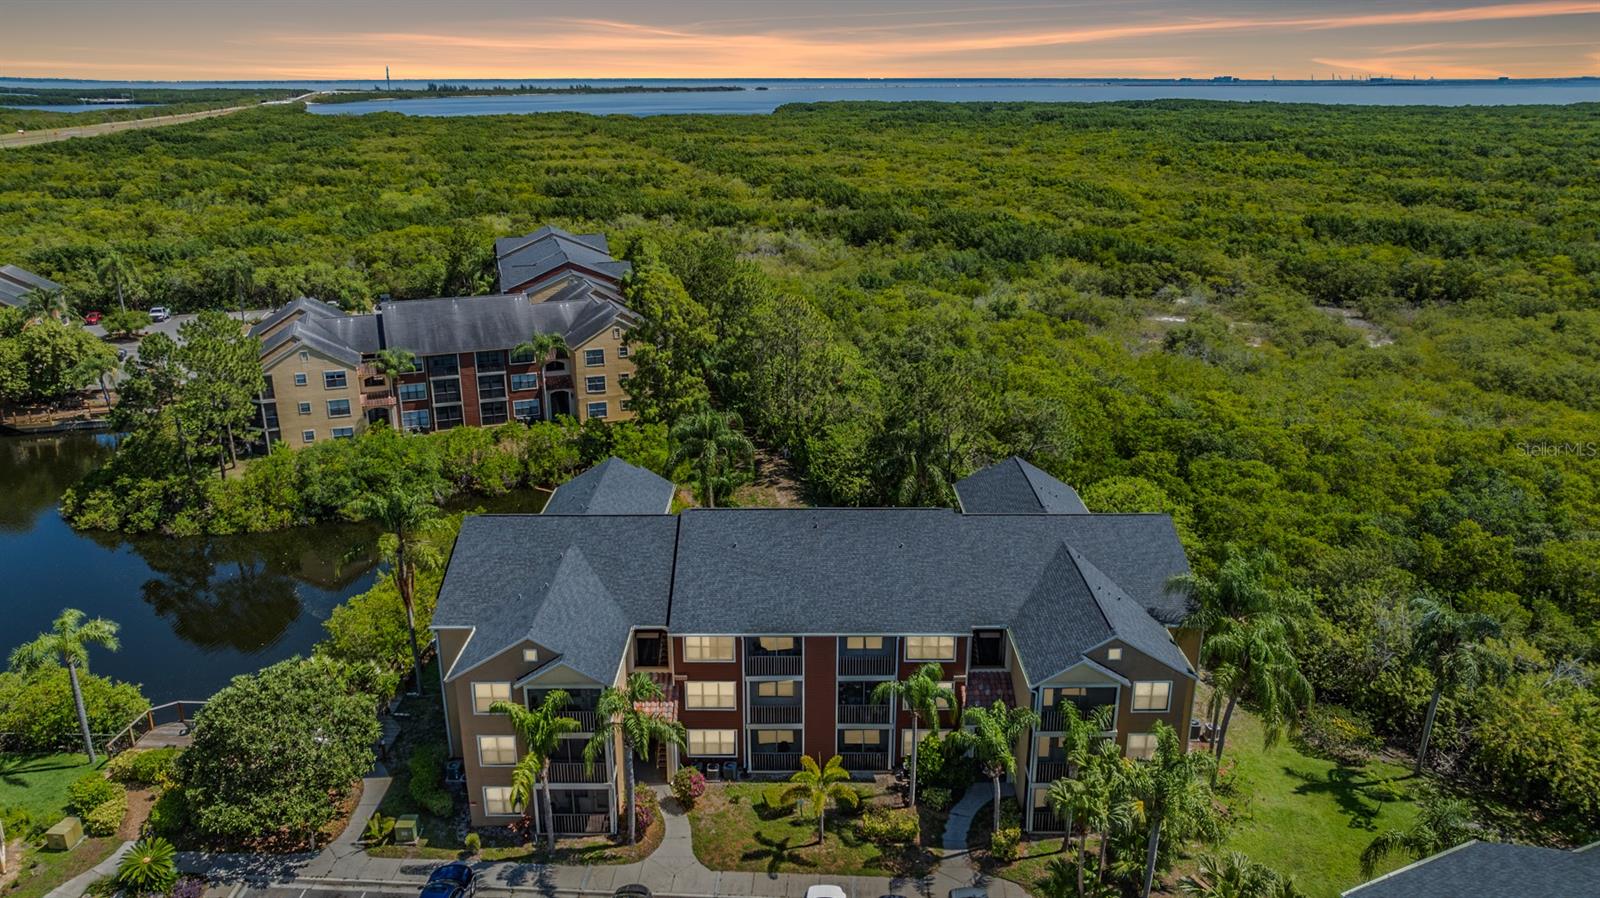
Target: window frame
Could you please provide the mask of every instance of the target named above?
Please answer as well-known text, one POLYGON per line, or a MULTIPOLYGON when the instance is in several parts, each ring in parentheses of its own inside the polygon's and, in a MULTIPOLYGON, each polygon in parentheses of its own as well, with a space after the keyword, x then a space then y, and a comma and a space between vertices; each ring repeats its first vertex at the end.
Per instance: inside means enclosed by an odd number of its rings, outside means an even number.
POLYGON ((326 400, 326 405, 327 417, 331 419, 352 417, 352 410, 349 398, 342 398, 340 399, 332 399, 326 400), (344 403, 344 409, 342 413, 335 411, 335 403, 344 403))
POLYGON ((764 680, 756 681, 757 693, 757 698, 771 698, 775 699, 790 698, 796 698, 799 694, 796 686, 799 681, 794 679, 779 679, 777 680, 764 680), (773 689, 771 694, 764 694, 764 690, 769 688, 773 689), (788 687, 787 694, 784 694, 780 687, 788 687))
POLYGON ((1130 712, 1135 713, 1143 713, 1158 714, 1170 712, 1172 707, 1172 692, 1173 680, 1139 680, 1132 683, 1130 689, 1130 712), (1165 704, 1161 707, 1140 707, 1139 686, 1150 686, 1150 695, 1146 699, 1153 697, 1156 686, 1165 686, 1165 704))
POLYGON ((301 415, 310 415, 312 412, 312 403, 308 401, 297 402, 297 412, 301 415))
POLYGON ((408 383, 402 382, 397 385, 396 392, 398 400, 402 402, 411 402, 428 401, 428 386, 426 382, 414 382, 408 383), (407 390, 415 391, 420 390, 421 396, 407 396, 407 390))
POLYGON ((541 420, 543 411, 541 400, 537 397, 513 400, 511 406, 511 418, 518 420, 541 420), (519 405, 525 406, 530 403, 533 407, 531 414, 524 414, 517 411, 519 405))
POLYGON ((608 403, 604 401, 586 402, 586 413, 588 418, 604 420, 608 417, 608 403), (598 413, 596 410, 598 406, 598 413))
POLYGON ((489 786, 481 787, 482 804, 484 816, 489 817, 515 817, 519 815, 511 798, 511 786, 489 786), (492 800, 507 809, 503 811, 496 811, 492 810, 490 791, 498 792, 501 797, 492 800))
POLYGON ((313 444, 316 440, 316 433, 315 429, 304 429, 301 434, 303 444, 313 444))
POLYGON ((684 710, 737 710, 737 685, 735 681, 727 680, 686 680, 684 684, 684 710))
POLYGON ((293 376, 294 384, 295 386, 302 387, 308 386, 309 382, 307 372, 295 372, 293 376))
POLYGON ((1123 657, 1123 649, 1118 646, 1108 647, 1106 654, 1107 661, 1114 662, 1121 661, 1123 657))
POLYGON ((602 374, 600 375, 585 375, 585 394, 603 394, 607 392, 607 376, 602 374), (597 381, 599 389, 595 389, 597 381))
POLYGON ((689 728, 686 732, 685 742, 687 755, 691 757, 736 757, 738 745, 738 730, 734 728, 689 728), (707 734, 717 734, 718 748, 722 747, 724 734, 726 738, 726 751, 711 752, 705 751, 707 734), (695 747, 697 736, 702 750, 697 751, 695 747))
POLYGON ((322 371, 325 390, 343 390, 348 388, 348 372, 342 369, 335 369, 322 371), (337 377, 337 385, 333 381, 333 377, 337 377))
POLYGON ((519 392, 534 391, 539 389, 539 373, 535 371, 528 372, 519 372, 510 374, 509 381, 509 390, 512 392, 519 392), (518 386, 519 378, 525 382, 527 378, 532 380, 532 385, 518 386))
POLYGON ((683 636, 683 661, 697 663, 733 663, 737 656, 734 636, 719 636, 701 635, 701 636, 683 636), (711 646, 719 646, 721 640, 726 640, 728 647, 727 657, 715 657, 706 653, 711 646), (702 657, 694 657, 697 649, 702 657), (691 648, 693 644, 696 648, 691 648))
POLYGON ((605 355, 605 350, 602 346, 595 348, 586 348, 584 351, 584 357, 585 367, 597 367, 604 366, 606 362, 605 355), (596 360, 596 354, 598 354, 598 358, 596 360))
POLYGON ((958 637, 946 635, 908 635, 903 638, 904 648, 904 659, 909 662, 952 662, 956 660, 958 637), (949 640, 949 649, 948 653, 940 655, 925 654, 927 640, 949 640), (919 651, 924 654, 913 654, 913 645, 923 646, 919 651))
POLYGON ((1128 732, 1123 755, 1131 760, 1142 761, 1152 760, 1159 743, 1153 732, 1128 732), (1147 746, 1135 753, 1134 742, 1136 737, 1147 746))
POLYGON ((473 716, 496 716, 486 709, 497 700, 511 701, 512 685, 510 681, 471 681, 470 686, 473 712, 473 716), (490 687, 504 686, 505 694, 503 698, 491 696, 487 702, 483 701, 479 693, 479 686, 490 687), (485 709, 480 711, 480 706, 485 709))
POLYGON ((884 646, 884 636, 845 636, 846 651, 881 652, 884 646), (868 641, 876 641, 877 645, 868 645, 868 641))
POLYGON ((348 426, 344 427, 336 427, 332 429, 331 436, 332 439, 353 439, 355 435, 354 427, 348 426))
POLYGON ((475 738, 479 767, 514 767, 517 762, 517 752, 516 739, 515 735, 497 734, 478 734, 475 738), (509 740, 510 744, 509 749, 497 748, 492 750, 498 753, 509 753, 510 760, 503 762, 499 761, 491 762, 485 760, 484 740, 509 740))

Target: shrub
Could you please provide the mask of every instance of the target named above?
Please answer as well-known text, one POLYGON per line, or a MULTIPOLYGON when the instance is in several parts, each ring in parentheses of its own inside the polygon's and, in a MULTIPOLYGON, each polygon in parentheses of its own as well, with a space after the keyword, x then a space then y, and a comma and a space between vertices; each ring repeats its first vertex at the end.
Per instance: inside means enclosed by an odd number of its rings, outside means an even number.
POLYGON ((177 880, 176 851, 172 843, 161 837, 149 837, 140 840, 132 846, 119 865, 117 875, 118 886, 136 894, 162 893, 172 889, 177 880))
POLYGON ((207 888, 207 883, 205 879, 197 876, 182 876, 170 893, 170 898, 202 898, 207 888))
POLYGON ((1381 748, 1382 741, 1364 716, 1335 705, 1315 705, 1305 717, 1300 733, 1301 740, 1315 752, 1328 758, 1349 765, 1365 764, 1374 752, 1381 748))
POLYGON ((82 818, 84 833, 93 836, 107 836, 116 834, 127 811, 127 794, 119 788, 116 795, 92 809, 82 818))
MULTIPOLYGON (((20 751, 49 751, 82 746, 67 670, 52 666, 25 675, 0 671, 0 732, 13 734, 9 748, 20 751)), ((98 733, 115 733, 150 706, 137 686, 80 671, 79 676, 91 730, 98 733)))
POLYGON ((393 831, 395 820, 375 811, 364 826, 362 839, 369 845, 381 845, 389 839, 393 831))
POLYGON ((953 795, 949 789, 938 786, 922 789, 919 784, 918 803, 934 811, 941 812, 948 810, 953 805, 953 795))
POLYGON ((991 837, 990 851, 993 859, 1002 863, 1010 863, 1018 858, 1021 833, 1019 828, 1015 826, 1007 826, 993 833, 991 837))
POLYGON ((696 768, 685 766, 679 769, 672 779, 671 787, 673 795, 684 809, 691 808, 699 797, 704 793, 706 787, 704 775, 696 768))
POLYGON ((41 833, 46 827, 42 824, 27 810, 21 807, 0 807, 0 823, 3 827, 8 839, 20 838, 26 840, 31 840, 41 833))
POLYGON ((69 811, 81 816, 124 793, 122 787, 97 772, 83 775, 68 786, 67 795, 67 807, 69 811))
POLYGON ((1407 800, 1410 796, 1410 791, 1393 779, 1382 779, 1367 786, 1361 791, 1370 799, 1381 802, 1389 803, 1407 800))
POLYGON ((636 812, 635 816, 637 832, 642 836, 659 816, 659 802, 653 790, 646 787, 638 787, 635 791, 635 798, 636 812))
POLYGON ((912 809, 895 809, 874 807, 867 810, 857 821, 858 831, 862 838, 879 845, 904 845, 913 843, 920 837, 920 824, 918 814, 912 809))
POLYGON ((431 744, 418 747, 412 754, 408 762, 408 768, 410 773, 409 794, 420 807, 436 817, 449 817, 453 810, 453 798, 443 785, 444 766, 447 754, 443 747, 431 744))
POLYGON ((106 765, 106 773, 109 779, 126 785, 147 786, 168 786, 175 780, 177 759, 180 749, 169 747, 158 749, 125 751, 114 758, 106 765))
POLYGON ((472 832, 467 834, 464 840, 464 848, 469 855, 476 855, 481 852, 482 844, 481 836, 476 832, 472 832))
POLYGON ((953 795, 964 794, 977 777, 974 762, 963 753, 947 751, 947 739, 934 735, 924 737, 918 748, 918 783, 919 795, 925 787, 936 787, 948 789, 953 795))
POLYGON ((184 790, 180 788, 170 788, 163 792, 157 800, 153 803, 145 825, 145 832, 166 836, 179 836, 188 831, 192 823, 190 811, 184 790))

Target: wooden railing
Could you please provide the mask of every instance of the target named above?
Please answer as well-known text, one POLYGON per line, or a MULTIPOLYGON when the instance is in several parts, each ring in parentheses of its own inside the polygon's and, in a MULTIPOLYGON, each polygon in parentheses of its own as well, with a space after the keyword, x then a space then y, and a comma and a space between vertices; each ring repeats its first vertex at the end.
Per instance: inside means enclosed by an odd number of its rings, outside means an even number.
POLYGON ((555 813, 553 817, 556 833, 570 835, 603 834, 609 832, 610 824, 609 815, 604 813, 592 814, 569 814, 555 813))
POLYGON ((886 752, 846 752, 841 754, 843 766, 848 770, 855 771, 875 771, 888 769, 888 756, 886 752))
POLYGON ((552 762, 550 766, 551 781, 557 783, 604 783, 608 781, 608 766, 598 761, 593 766, 580 762, 552 762))
POLYGON ((803 657, 799 655, 751 655, 746 658, 746 674, 753 676, 800 676, 803 668, 803 657))
POLYGON ((839 673, 843 676, 893 676, 896 670, 896 657, 890 654, 877 655, 855 656, 841 655, 839 673))
POLYGON ((854 705, 842 704, 837 706, 837 724, 886 724, 890 722, 890 705, 884 704, 854 705))
POLYGON ((790 705, 751 705, 749 709, 751 724, 799 724, 802 719, 802 707, 799 703, 790 705))
POLYGON ((151 707, 138 716, 104 743, 104 749, 107 756, 113 756, 133 747, 142 736, 158 726, 168 723, 188 723, 196 711, 205 706, 207 701, 179 700, 151 707))
POLYGON ((799 769, 801 753, 795 752, 755 752, 750 755, 750 769, 755 772, 791 772, 799 769))

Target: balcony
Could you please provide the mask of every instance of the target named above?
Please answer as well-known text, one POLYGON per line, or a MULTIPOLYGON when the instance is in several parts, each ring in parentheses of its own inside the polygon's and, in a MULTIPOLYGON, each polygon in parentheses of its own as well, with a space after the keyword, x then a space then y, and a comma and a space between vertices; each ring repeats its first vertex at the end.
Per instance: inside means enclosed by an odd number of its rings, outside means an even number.
POLYGON ((803 657, 798 655, 749 655, 746 660, 746 674, 750 676, 801 676, 803 669, 803 657))
POLYGON ((579 725, 577 733, 591 733, 596 730, 597 720, 596 712, 592 710, 580 710, 564 709, 558 714, 577 721, 579 725))
POLYGON ((556 833, 564 835, 608 834, 610 828, 609 815, 604 813, 578 814, 569 814, 555 813, 553 817, 556 833))
POLYGON ((550 764, 550 778, 553 783, 607 783, 609 770, 605 763, 597 759, 593 766, 581 762, 555 761, 550 764))
POLYGON ((896 672, 896 657, 890 653, 879 655, 860 655, 856 656, 842 655, 840 659, 839 674, 843 676, 864 677, 892 677, 896 672))
POLYGON ((888 752, 845 752, 840 755, 843 764, 846 769, 852 771, 879 771, 888 769, 888 752))
POLYGON ((1064 832, 1065 828, 1062 820, 1047 808, 1041 807, 1034 808, 1032 832, 1039 833, 1057 833, 1064 832))
POLYGON ((888 724, 891 720, 891 707, 886 704, 841 704, 836 707, 837 724, 888 724))
POLYGON ((390 393, 376 394, 363 392, 361 396, 361 405, 363 409, 380 408, 393 408, 396 404, 396 398, 390 393))
POLYGON ((1036 781, 1041 784, 1048 783, 1068 776, 1068 763, 1063 760, 1038 760, 1035 769, 1036 781))
POLYGON ((801 753, 797 752, 756 752, 750 755, 750 771, 755 772, 771 772, 786 773, 793 772, 799 769, 801 753))
POLYGON ((797 703, 786 705, 751 705, 749 709, 749 723, 754 724, 799 724, 802 720, 802 706, 797 703))

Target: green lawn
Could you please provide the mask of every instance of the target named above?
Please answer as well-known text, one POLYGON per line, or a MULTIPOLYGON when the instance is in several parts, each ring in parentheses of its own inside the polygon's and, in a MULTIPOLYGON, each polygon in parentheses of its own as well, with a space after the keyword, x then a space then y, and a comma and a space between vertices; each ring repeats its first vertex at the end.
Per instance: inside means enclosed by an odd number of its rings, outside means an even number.
POLYGON ((0 892, 4 898, 40 898, 72 878, 88 870, 109 856, 123 841, 114 836, 85 839, 69 852, 46 851, 36 846, 29 846, 19 864, 17 878, 0 892))
POLYGON ((49 755, 33 754, 0 754, 0 807, 24 809, 43 828, 48 828, 64 816, 68 785, 86 773, 99 768, 90 766, 86 755, 79 753, 49 755))
MULTIPOLYGON (((823 872, 840 875, 918 875, 932 866, 932 855, 916 846, 902 851, 887 850, 858 837, 854 824, 854 814, 828 814, 826 841, 818 845, 815 819, 767 807, 761 796, 771 783, 742 783, 734 784, 711 784, 690 813, 694 850, 698 859, 710 869, 764 872, 823 872)), ((860 784, 864 805, 877 795, 869 784, 860 784)))
MULTIPOLYGON (((1407 768, 1375 761, 1364 768, 1353 768, 1304 754, 1286 740, 1269 749, 1264 747, 1258 721, 1250 714, 1237 711, 1229 735, 1226 759, 1237 764, 1238 794, 1233 803, 1242 818, 1223 847, 1227 850, 1237 850, 1280 871, 1294 875, 1301 888, 1313 898, 1336 898, 1339 892, 1365 880, 1359 869, 1359 855, 1378 831, 1406 826, 1415 816, 1417 809, 1411 798, 1387 802, 1376 800, 1366 787, 1381 779, 1393 779, 1409 797, 1417 785, 1407 768)), ((1379 872, 1405 865, 1409 860, 1397 857, 1379 872)))

